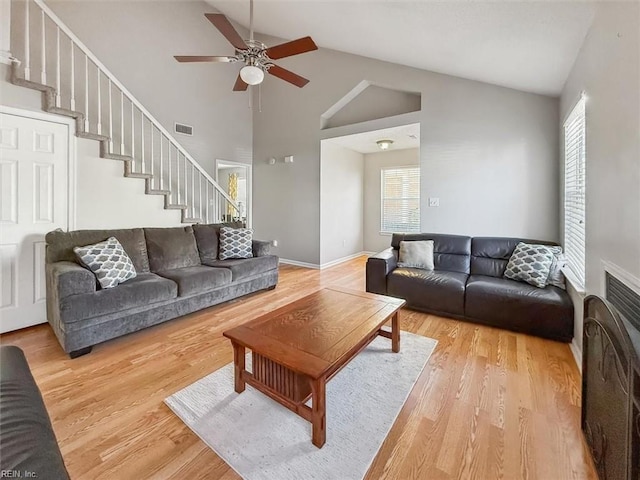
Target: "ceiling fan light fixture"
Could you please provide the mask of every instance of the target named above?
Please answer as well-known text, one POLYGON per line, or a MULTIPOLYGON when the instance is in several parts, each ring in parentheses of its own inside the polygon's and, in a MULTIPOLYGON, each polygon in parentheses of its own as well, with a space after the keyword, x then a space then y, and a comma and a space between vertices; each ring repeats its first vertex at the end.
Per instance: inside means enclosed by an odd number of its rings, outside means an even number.
POLYGON ((260 68, 256 66, 252 65, 245 65, 240 71, 240 77, 246 84, 251 85, 257 85, 261 83, 264 79, 264 71, 260 68))
POLYGON ((379 148, 384 151, 389 149, 392 144, 393 144, 393 140, 385 139, 381 140, 379 140, 376 142, 379 148))

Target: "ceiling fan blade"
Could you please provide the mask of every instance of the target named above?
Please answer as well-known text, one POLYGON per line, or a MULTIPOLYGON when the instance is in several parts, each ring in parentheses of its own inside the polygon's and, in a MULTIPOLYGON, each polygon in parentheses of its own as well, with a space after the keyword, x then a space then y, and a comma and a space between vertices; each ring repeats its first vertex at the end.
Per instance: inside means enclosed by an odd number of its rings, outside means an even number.
POLYGON ((246 91, 248 87, 248 84, 244 82, 240 76, 239 74, 233 88, 233 91, 246 91))
POLYGON ((302 38, 268 48, 264 51, 270 59, 279 59, 319 49, 310 36, 307 36, 302 38))
POLYGON ((268 73, 288 82, 301 88, 305 86, 309 81, 309 80, 296 74, 277 65, 272 65, 267 71, 268 73))
POLYGON ((185 63, 194 62, 228 62, 235 61, 235 57, 221 56, 173 56, 179 62, 185 63))
POLYGON ((224 14, 205 14, 205 16, 225 37, 236 49, 244 50, 248 48, 248 46, 224 14))

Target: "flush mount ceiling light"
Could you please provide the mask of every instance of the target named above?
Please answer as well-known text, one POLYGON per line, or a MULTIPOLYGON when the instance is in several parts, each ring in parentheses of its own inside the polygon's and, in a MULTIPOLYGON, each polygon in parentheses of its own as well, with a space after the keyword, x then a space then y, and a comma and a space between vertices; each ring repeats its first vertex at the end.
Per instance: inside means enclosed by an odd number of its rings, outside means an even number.
POLYGON ((376 142, 379 148, 384 151, 384 150, 388 150, 393 143, 393 140, 385 139, 381 140, 379 140, 376 142))

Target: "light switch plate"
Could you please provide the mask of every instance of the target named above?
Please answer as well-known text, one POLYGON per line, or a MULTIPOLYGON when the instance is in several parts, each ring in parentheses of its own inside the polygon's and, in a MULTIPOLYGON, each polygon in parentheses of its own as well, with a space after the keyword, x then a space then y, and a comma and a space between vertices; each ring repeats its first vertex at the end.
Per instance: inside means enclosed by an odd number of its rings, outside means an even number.
POLYGON ((430 197, 429 200, 429 207, 439 207, 439 198, 437 197, 430 197))

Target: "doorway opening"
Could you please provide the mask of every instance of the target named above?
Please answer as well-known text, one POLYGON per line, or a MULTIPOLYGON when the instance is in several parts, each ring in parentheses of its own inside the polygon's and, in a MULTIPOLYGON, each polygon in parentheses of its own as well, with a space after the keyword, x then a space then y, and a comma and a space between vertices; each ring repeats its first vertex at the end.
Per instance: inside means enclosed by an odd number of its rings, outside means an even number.
POLYGON ((227 221, 242 221, 250 228, 252 224, 252 206, 251 193, 252 189, 251 182, 251 165, 227 160, 216 159, 215 167, 215 180, 225 191, 238 206, 239 212, 230 212, 222 217, 227 221))

